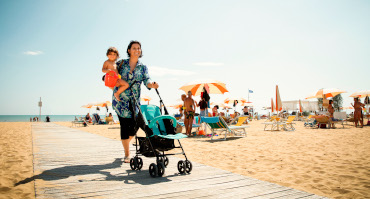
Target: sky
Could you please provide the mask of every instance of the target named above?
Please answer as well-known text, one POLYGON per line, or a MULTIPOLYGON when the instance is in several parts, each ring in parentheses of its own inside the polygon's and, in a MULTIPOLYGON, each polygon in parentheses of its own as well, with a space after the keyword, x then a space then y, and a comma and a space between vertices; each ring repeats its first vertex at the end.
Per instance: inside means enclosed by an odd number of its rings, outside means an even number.
MULTIPOLYGON (((42 114, 57 115, 76 115, 85 114, 90 110, 80 107, 88 103, 111 100, 113 91, 103 85, 101 68, 106 58, 106 50, 112 46, 117 47, 122 58, 127 58, 126 49, 131 40, 141 41, 143 56, 140 61, 147 65, 151 79, 159 83, 159 91, 164 102, 167 106, 175 103, 184 92, 178 89, 183 85, 191 81, 201 79, 215 79, 225 83, 229 92, 223 95, 211 95, 211 101, 220 102, 229 97, 248 97, 248 89, 253 91, 249 97, 257 111, 265 106, 270 106, 271 98, 275 98, 275 85, 279 86, 282 101, 303 99, 312 93, 322 88, 336 88, 345 90, 343 106, 349 106, 352 100, 348 95, 361 90, 369 90, 370 54, 370 1, 364 0, 351 1, 347 0, 306 1, 242 0, 189 0, 185 1, 167 0, 133 0, 119 1, 81 0, 31 1, 19 0, 17 1, 0 1, 0 72, 0 115, 39 115, 38 102, 41 98, 43 103, 42 114)), ((151 104, 159 104, 159 99, 154 90, 148 90, 142 85, 142 94, 152 97, 151 104)))

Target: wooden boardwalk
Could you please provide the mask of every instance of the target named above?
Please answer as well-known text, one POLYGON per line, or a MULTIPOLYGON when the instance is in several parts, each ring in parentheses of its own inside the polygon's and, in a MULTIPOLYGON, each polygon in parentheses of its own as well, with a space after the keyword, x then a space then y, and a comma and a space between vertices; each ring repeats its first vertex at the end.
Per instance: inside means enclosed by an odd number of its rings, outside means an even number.
MULTIPOLYGON (((169 163, 164 177, 151 178, 148 171, 149 164, 155 162, 154 158, 143 158, 144 165, 141 171, 131 171, 129 164, 122 163, 123 151, 121 142, 71 128, 65 127, 52 123, 38 123, 32 125, 34 155, 35 187, 36 198, 234 198, 325 198, 316 195, 271 183, 262 181, 208 166, 193 162, 193 170, 191 174, 181 175, 177 170, 177 163, 179 159, 173 156, 169 157, 169 163)), ((33 179, 25 179, 22 183, 33 179)))

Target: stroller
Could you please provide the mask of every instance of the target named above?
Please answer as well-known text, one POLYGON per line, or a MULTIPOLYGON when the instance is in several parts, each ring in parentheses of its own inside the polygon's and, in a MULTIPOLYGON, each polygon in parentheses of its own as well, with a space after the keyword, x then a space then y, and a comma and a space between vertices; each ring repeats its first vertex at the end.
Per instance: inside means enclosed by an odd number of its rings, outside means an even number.
POLYGON ((177 155, 181 154, 185 156, 185 160, 180 160, 177 165, 178 171, 182 174, 191 172, 192 168, 192 163, 188 160, 180 142, 180 139, 188 137, 181 133, 176 133, 175 128, 177 123, 175 118, 169 115, 167 110, 161 98, 157 89, 155 89, 160 99, 160 106, 164 108, 165 115, 162 115, 162 111, 158 106, 152 105, 139 105, 134 95, 131 101, 131 109, 133 113, 136 124, 136 128, 140 128, 145 132, 146 136, 142 137, 135 136, 136 156, 130 159, 130 166, 132 170, 141 170, 144 161, 138 156, 141 155, 147 157, 156 157, 156 163, 151 163, 149 167, 149 174, 153 177, 157 176, 162 177, 169 162, 168 155, 177 155), (165 154, 165 152, 175 148, 181 148, 182 152, 181 153, 165 154), (175 146, 175 140, 178 141, 179 146, 175 146), (138 111, 138 114, 134 113, 138 111))

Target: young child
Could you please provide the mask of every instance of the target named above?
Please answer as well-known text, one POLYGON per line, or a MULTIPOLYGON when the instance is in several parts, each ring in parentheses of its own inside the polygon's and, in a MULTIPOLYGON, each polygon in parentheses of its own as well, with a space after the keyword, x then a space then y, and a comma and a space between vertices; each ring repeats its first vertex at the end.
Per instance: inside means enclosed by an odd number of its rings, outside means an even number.
MULTIPOLYGON (((108 73, 109 71, 113 71, 117 73, 118 75, 117 67, 115 63, 119 56, 118 50, 114 47, 110 47, 107 51, 106 55, 107 55, 108 58, 109 59, 104 62, 102 70, 103 73, 108 73)), ((120 101, 120 94, 126 90, 129 86, 129 84, 125 81, 119 78, 117 81, 115 86, 120 88, 118 90, 116 93, 114 93, 115 98, 119 101, 120 101)), ((105 81, 105 74, 102 79, 105 81)))

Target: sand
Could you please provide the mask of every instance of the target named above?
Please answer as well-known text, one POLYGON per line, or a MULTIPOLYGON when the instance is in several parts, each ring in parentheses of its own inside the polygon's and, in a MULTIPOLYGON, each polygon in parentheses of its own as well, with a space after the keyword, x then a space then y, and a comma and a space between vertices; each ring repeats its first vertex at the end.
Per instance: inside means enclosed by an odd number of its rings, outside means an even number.
MULTIPOLYGON (((208 165, 265 181, 332 198, 366 198, 370 196, 370 127, 356 128, 352 125, 345 125, 344 130, 340 124, 337 129, 314 129, 304 127, 303 122, 295 122, 296 131, 277 131, 273 132, 263 131, 263 120, 250 122, 247 138, 231 138, 226 141, 212 141, 208 138, 202 137, 195 137, 183 139, 181 141, 188 157, 192 161, 208 165)), ((87 127, 76 127, 78 129, 113 139, 120 140, 118 125, 91 125, 87 127)), ((71 122, 63 122, 58 124, 71 127, 71 122)), ((144 132, 139 132, 140 136, 144 132)))
POLYGON ((33 176, 33 163, 32 144, 31 127, 31 123, 13 122, 0 122, 0 194, 0 198, 35 198, 34 187, 34 182, 23 184, 16 186, 14 184, 20 181, 33 176))
MULTIPOLYGON (((263 131, 263 121, 252 121, 248 130, 248 136, 241 138, 230 138, 226 141, 211 141, 210 138, 196 137, 181 139, 187 155, 190 160, 254 178, 279 184, 330 198, 368 198, 370 194, 370 127, 356 128, 352 125, 345 125, 344 129, 337 124, 338 129, 317 129, 305 128, 302 122, 296 122, 296 131, 290 132, 286 131, 272 132, 263 131)), ((0 127, 0 158, 1 162, 0 185, 0 198, 34 198, 34 182, 15 186, 13 185, 22 180, 33 176, 32 151, 31 123, 12 122, 6 123, 1 122, 0 127)), ((91 125, 87 127, 72 127, 84 131, 119 140, 119 125, 91 125)), ((71 128, 71 122, 57 123, 71 128)), ((144 132, 139 132, 140 136, 144 132)))

